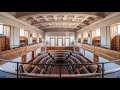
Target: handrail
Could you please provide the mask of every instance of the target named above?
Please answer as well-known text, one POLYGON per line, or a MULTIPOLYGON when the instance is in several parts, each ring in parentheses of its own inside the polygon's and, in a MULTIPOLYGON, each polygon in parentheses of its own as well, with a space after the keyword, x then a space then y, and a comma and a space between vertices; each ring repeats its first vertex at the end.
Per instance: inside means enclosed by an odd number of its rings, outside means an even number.
MULTIPOLYGON (((70 75, 64 74, 62 75, 60 72, 60 78, 63 77, 75 77, 75 76, 80 77, 84 77, 88 76, 86 77, 95 76, 102 76, 103 79, 104 77, 104 75, 114 72, 116 72, 120 71, 120 68, 116 69, 114 70, 116 71, 109 71, 111 70, 104 71, 104 65, 108 63, 119 62, 120 62, 120 60, 116 60, 107 62, 102 62, 92 63, 88 63, 74 64, 37 64, 29 63, 19 62, 13 61, 2 59, 0 59, 0 61, 4 62, 8 62, 15 63, 17 64, 17 72, 12 73, 17 75, 17 78, 19 78, 19 74, 21 76, 31 76, 36 77, 34 76, 39 76, 46 77, 44 75, 46 74, 42 75, 37 74, 25 73, 19 73, 19 69, 18 68, 19 68, 19 64, 23 64, 36 65, 44 65, 59 66, 72 66, 77 65, 75 66, 80 65, 90 65, 99 64, 97 65, 102 64, 102 68, 100 69, 102 69, 101 73, 91 73, 82 75, 80 74, 75 75, 71 74, 70 75)), ((10 72, 8 71, 0 70, 8 73, 10 72)), ((48 76, 51 77, 53 76, 48 76)), ((50 73, 49 75, 51 75, 50 73)))
POLYGON ((86 44, 82 44, 80 43, 76 46, 82 48, 83 48, 83 49, 91 52, 97 55, 105 58, 105 59, 112 60, 120 59, 120 51, 113 50, 106 48, 98 46, 90 45, 86 44))
MULTIPOLYGON (((62 65, 65 66, 63 65, 67 66, 68 64, 36 64, 31 63, 19 62, 9 60, 1 59, 0 60, 1 61, 6 62, 10 62, 15 63, 24 64, 37 65, 62 65)), ((115 60, 107 62, 101 62, 91 63, 87 63, 75 64, 69 64, 70 65, 87 65, 100 64, 112 63, 116 62, 120 62, 120 59, 116 60, 115 60)))

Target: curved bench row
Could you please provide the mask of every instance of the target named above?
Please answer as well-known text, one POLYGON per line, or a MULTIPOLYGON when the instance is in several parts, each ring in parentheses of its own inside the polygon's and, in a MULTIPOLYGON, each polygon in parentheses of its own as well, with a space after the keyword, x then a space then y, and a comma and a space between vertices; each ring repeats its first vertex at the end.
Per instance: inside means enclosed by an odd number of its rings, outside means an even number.
MULTIPOLYGON (((79 65, 75 66, 72 66, 74 70, 75 73, 79 74, 92 73, 100 73, 101 71, 101 66, 96 64, 94 65, 81 65, 77 66, 79 65)), ((68 56, 67 60, 72 64, 78 64, 87 63, 87 60, 81 56, 81 55, 77 53, 76 55, 76 53, 72 53, 72 54, 68 56)))
MULTIPOLYGON (((93 65, 81 65, 83 63, 87 63, 87 61, 82 55, 77 52, 71 53, 67 53, 67 54, 62 51, 60 52, 59 50, 57 54, 57 51, 52 51, 54 52, 53 54, 51 50, 51 54, 50 52, 48 53, 43 53, 35 59, 34 59, 32 63, 35 64, 49 64, 53 62, 58 57, 65 60, 69 63, 68 65, 68 67, 72 72, 73 70, 74 74, 84 74, 95 73, 99 73, 101 72, 101 68, 100 65, 95 64, 93 65), (69 65, 70 64, 80 64, 80 65, 69 65), (65 58, 62 58, 63 57, 65 58)), ((52 66, 48 65, 36 65, 38 66, 32 65, 28 65, 25 69, 24 67, 24 72, 30 73, 45 74, 49 74, 50 72, 50 70, 52 66)))

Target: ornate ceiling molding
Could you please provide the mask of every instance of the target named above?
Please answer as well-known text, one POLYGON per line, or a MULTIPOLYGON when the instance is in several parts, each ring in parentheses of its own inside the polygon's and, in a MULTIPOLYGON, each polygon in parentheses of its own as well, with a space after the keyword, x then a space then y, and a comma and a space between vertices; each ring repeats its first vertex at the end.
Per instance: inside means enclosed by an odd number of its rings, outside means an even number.
POLYGON ((33 26, 38 28, 39 29, 44 31, 44 29, 51 28, 68 28, 68 27, 72 29, 75 28, 75 30, 79 30, 85 27, 90 25, 90 24, 95 22, 106 17, 109 13, 107 12, 12 12, 13 15, 18 19, 20 19, 28 23, 33 26))

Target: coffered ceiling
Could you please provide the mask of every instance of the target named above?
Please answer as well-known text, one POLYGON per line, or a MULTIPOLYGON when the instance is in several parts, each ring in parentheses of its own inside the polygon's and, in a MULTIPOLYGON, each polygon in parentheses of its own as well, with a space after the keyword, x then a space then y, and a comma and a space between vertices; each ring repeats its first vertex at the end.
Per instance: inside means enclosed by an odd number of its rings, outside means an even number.
POLYGON ((12 12, 12 13, 16 18, 24 21, 28 23, 33 26, 34 26, 39 29, 44 31, 48 31, 53 29, 53 31, 58 29, 59 30, 63 30, 61 29, 65 30, 76 31, 81 29, 97 21, 106 17, 111 13, 108 12, 12 12))

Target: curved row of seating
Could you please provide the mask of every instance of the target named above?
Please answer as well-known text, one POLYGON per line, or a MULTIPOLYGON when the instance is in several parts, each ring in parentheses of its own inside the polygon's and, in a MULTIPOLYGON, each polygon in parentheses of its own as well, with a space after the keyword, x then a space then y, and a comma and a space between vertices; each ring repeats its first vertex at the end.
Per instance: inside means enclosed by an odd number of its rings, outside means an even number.
POLYGON ((68 62, 68 65, 66 66, 70 72, 70 73, 67 74, 83 74, 96 73, 100 73, 101 71, 101 66, 96 64, 90 65, 82 65, 80 64, 87 63, 88 63, 88 59, 87 61, 79 52, 65 52, 64 54, 64 51, 52 51, 54 52, 50 51, 52 52, 45 52, 40 54, 37 58, 32 61, 30 65, 27 65, 25 66, 23 71, 26 73, 30 73, 43 74, 53 74, 51 73, 50 73, 52 68, 52 66, 50 65, 31 65, 34 64, 51 64, 59 59, 60 60, 62 60, 68 62), (73 64, 77 64, 78 65, 73 65, 73 64))
MULTIPOLYGON (((29 65, 24 68, 24 72, 29 73, 37 73, 42 74, 46 72, 48 67, 47 65, 29 65)), ((31 64, 48 64, 52 62, 53 60, 53 58, 47 53, 43 53, 35 59, 33 60, 31 64)))
POLYGON ((87 60, 84 58, 79 54, 71 53, 70 56, 69 55, 67 59, 70 63, 75 64, 81 64, 73 67, 75 71, 74 72, 79 74, 90 73, 97 73, 101 72, 101 66, 96 64, 92 65, 80 65, 83 63, 87 63, 87 60))

